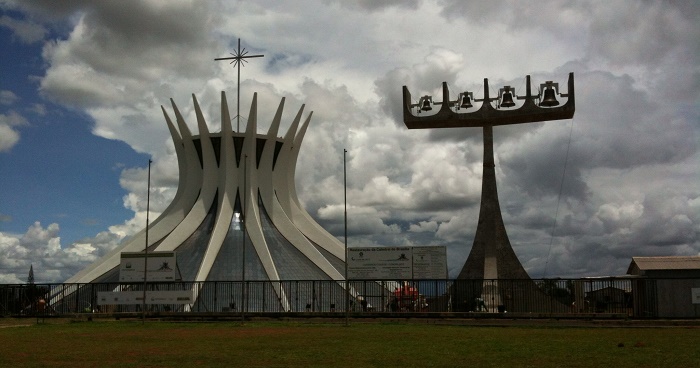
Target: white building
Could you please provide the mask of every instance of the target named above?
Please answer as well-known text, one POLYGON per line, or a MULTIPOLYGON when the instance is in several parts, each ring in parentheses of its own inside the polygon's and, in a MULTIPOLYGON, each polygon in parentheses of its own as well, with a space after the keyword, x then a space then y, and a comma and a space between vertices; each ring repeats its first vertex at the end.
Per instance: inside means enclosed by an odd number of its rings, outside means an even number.
MULTIPOLYGON (((312 113, 302 122, 303 105, 283 138, 277 136, 285 100, 281 101, 268 131, 264 135, 257 132, 257 94, 254 95, 245 132, 233 132, 225 92, 221 93, 221 133, 210 133, 197 101, 193 95, 199 135, 192 135, 176 105, 171 101, 175 119, 163 107, 163 112, 174 143, 179 165, 179 183, 177 192, 170 206, 149 226, 148 233, 144 230, 71 278, 65 283, 87 283, 118 282, 121 252, 142 252, 148 239, 148 252, 175 251, 182 282, 220 281, 336 280, 325 285, 334 289, 342 287, 345 254, 343 243, 319 226, 301 206, 296 194, 294 178, 299 149, 310 121, 312 113)), ((283 310, 289 310, 285 289, 277 284, 275 292, 283 310)))

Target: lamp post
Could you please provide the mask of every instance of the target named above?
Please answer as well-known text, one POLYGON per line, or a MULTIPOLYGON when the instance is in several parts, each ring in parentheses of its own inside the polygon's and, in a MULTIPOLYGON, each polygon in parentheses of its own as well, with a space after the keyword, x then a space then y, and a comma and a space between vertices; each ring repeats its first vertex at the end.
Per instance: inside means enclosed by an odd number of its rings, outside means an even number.
POLYGON ((147 281, 148 259, 148 237, 149 223, 150 201, 150 187, 151 165, 152 161, 150 158, 148 162, 147 197, 147 207, 146 220, 145 237, 144 260, 144 279, 142 301, 142 323, 146 324, 145 323, 146 311, 146 295, 147 281))
POLYGON ((345 321, 345 325, 349 327, 349 306, 350 296, 348 276, 348 246, 347 223, 347 185, 346 162, 346 156, 348 150, 344 149, 343 154, 343 167, 344 189, 344 241, 345 263, 345 268, 344 272, 346 297, 345 298, 345 308, 346 312, 345 321))
POLYGON ((242 298, 241 313, 242 321, 245 321, 245 312, 247 305, 247 287, 245 278, 246 264, 246 234, 247 230, 246 225, 246 211, 247 189, 247 167, 248 155, 244 153, 244 174, 243 197, 241 221, 242 228, 243 232, 242 251, 242 271, 241 275, 242 283, 242 298))
MULTIPOLYGON (((474 99, 471 92, 460 93, 457 101, 451 101, 447 83, 443 82, 442 86, 443 98, 442 102, 434 102, 431 96, 422 96, 416 104, 412 103, 411 96, 406 86, 403 87, 403 120, 408 129, 425 129, 471 127, 481 127, 483 131, 484 154, 481 203, 478 223, 473 245, 469 255, 457 279, 479 279, 483 280, 512 279, 530 279, 514 252, 508 239, 502 217, 497 193, 493 147, 493 127, 497 126, 573 118, 575 110, 574 75, 569 73, 567 94, 560 93, 558 84, 548 81, 540 85, 540 89, 536 95, 532 93, 529 74, 526 78, 526 90, 524 96, 517 96, 513 87, 505 86, 499 89, 498 97, 490 98, 488 79, 484 79, 484 91, 482 99, 474 99), (430 115, 420 114, 432 110, 432 105, 441 105, 438 112, 430 115), (560 106, 555 94, 568 98, 566 103, 560 106), (525 102, 517 108, 513 97, 525 102), (483 104, 477 109, 471 104, 472 100, 483 104), (491 101, 496 101, 496 108, 492 106, 491 101)), ((500 304, 499 293, 495 284, 484 284, 485 293, 491 303, 500 304)))

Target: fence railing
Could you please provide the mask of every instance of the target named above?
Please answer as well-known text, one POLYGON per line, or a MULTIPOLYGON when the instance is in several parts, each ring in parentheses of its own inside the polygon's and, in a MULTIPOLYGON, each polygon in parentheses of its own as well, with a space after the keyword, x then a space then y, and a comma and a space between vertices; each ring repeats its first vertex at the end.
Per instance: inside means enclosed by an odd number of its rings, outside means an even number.
MULTIPOLYGON (((117 296, 144 291, 144 283, 44 284, 0 285, 0 315, 59 315, 81 313, 97 313, 110 314, 126 312, 140 312, 145 303, 148 312, 192 313, 197 312, 220 313, 345 313, 346 297, 349 296, 349 313, 402 313, 408 315, 419 313, 440 313, 445 316, 461 313, 497 313, 553 315, 585 315, 607 313, 644 318, 664 316, 660 311, 667 310, 666 301, 659 298, 659 284, 663 284, 665 294, 674 284, 682 285, 678 293, 689 293, 692 287, 700 288, 700 279, 594 278, 579 279, 499 280, 349 280, 349 292, 345 291, 345 282, 328 280, 264 281, 225 281, 148 283, 145 288, 148 294, 146 304, 141 296, 131 301, 120 300, 117 296), (187 303, 163 301, 153 296, 164 295, 174 291, 187 293, 192 296, 187 303)), ((677 317, 698 317, 696 305, 691 305, 688 296, 688 309, 677 317)))

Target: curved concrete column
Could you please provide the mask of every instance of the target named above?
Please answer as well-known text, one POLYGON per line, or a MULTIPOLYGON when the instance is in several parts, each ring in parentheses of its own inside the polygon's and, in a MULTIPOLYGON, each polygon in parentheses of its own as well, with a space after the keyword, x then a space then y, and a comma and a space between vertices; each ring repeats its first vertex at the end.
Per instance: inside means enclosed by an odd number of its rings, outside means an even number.
MULTIPOLYGON (((198 197, 200 185, 198 179, 201 175, 201 168, 196 159, 197 155, 191 134, 174 101, 171 98, 171 103, 175 112, 179 130, 174 126, 164 107, 161 107, 172 138, 178 161, 179 173, 178 189, 171 203, 156 220, 151 223, 148 229, 149 241, 149 247, 160 241, 172 231, 175 227, 181 223, 198 197)), ((122 252, 136 252, 144 250, 147 229, 143 229, 101 258, 66 281, 70 283, 76 283, 91 282, 119 265, 122 252)))
POLYGON ((311 112, 295 137, 289 158, 289 163, 290 167, 287 177, 286 191, 289 198, 291 217, 296 225, 302 233, 317 244, 341 260, 345 261, 345 253, 344 244, 320 226, 308 213, 301 205, 297 195, 295 180, 296 165, 301 145, 311 119, 312 114, 311 112))
POLYGON ((233 145, 231 121, 225 93, 222 90, 221 97, 221 124, 220 161, 219 165, 220 171, 218 188, 219 196, 218 209, 216 221, 203 259, 194 281, 205 281, 217 256, 230 227, 233 216, 237 186, 237 176, 235 152, 233 145))
POLYGON ((266 142, 262 152, 257 166, 260 173, 259 186, 259 192, 263 202, 267 209, 269 214, 274 210, 271 205, 272 201, 275 196, 273 184, 273 178, 274 156, 277 141, 277 137, 285 101, 284 97, 281 101, 265 138, 266 142))
POLYGON ((260 213, 258 206, 258 197, 257 172, 255 163, 256 157, 256 139, 257 117, 257 93, 255 93, 252 101, 242 152, 243 157, 239 166, 243 166, 243 174, 244 182, 241 187, 243 192, 243 198, 245 210, 244 221, 246 231, 253 245, 267 275, 270 280, 279 280, 279 275, 275 266, 264 236, 261 224, 260 213))
POLYGON ((199 140, 201 145, 202 165, 203 172, 200 178, 201 182, 201 189, 199 197, 185 218, 156 248, 157 251, 170 251, 174 250, 183 242, 189 238, 200 225, 206 216, 210 208, 217 193, 218 185, 218 167, 214 150, 206 123, 194 93, 192 96, 196 114, 199 132, 199 140))
MULTIPOLYGON (((332 279, 337 280, 345 279, 329 262, 297 227, 290 217, 294 205, 289 195, 288 184, 285 179, 294 176, 294 164, 289 160, 289 156, 281 152, 292 152, 294 132, 301 118, 304 109, 302 105, 285 137, 277 163, 272 171, 267 169, 271 162, 270 158, 274 152, 263 151, 265 161, 261 160, 261 172, 273 176, 261 181, 261 193, 266 193, 262 197, 265 207, 274 225, 281 234, 305 256, 311 260, 327 275, 332 279), (286 207, 282 203, 286 204, 286 207)), ((279 121, 273 121, 272 127, 279 125, 279 121)), ((282 114, 279 109, 276 118, 282 114)))

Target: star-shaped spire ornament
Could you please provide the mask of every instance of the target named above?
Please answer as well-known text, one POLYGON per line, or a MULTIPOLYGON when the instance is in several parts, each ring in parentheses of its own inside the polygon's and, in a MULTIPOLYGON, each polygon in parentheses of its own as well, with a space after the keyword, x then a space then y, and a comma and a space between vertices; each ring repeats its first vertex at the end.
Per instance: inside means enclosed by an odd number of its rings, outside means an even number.
POLYGON ((238 49, 234 53, 230 53, 230 57, 215 58, 214 61, 229 60, 233 60, 229 63, 237 67, 238 76, 237 77, 237 109, 236 113, 237 123, 237 131, 240 132, 240 113, 239 115, 240 107, 240 69, 241 65, 246 66, 242 63, 247 63, 247 58, 253 58, 264 57, 264 55, 248 55, 248 51, 245 50, 245 48, 241 49, 241 42, 239 37, 238 42, 238 49))

